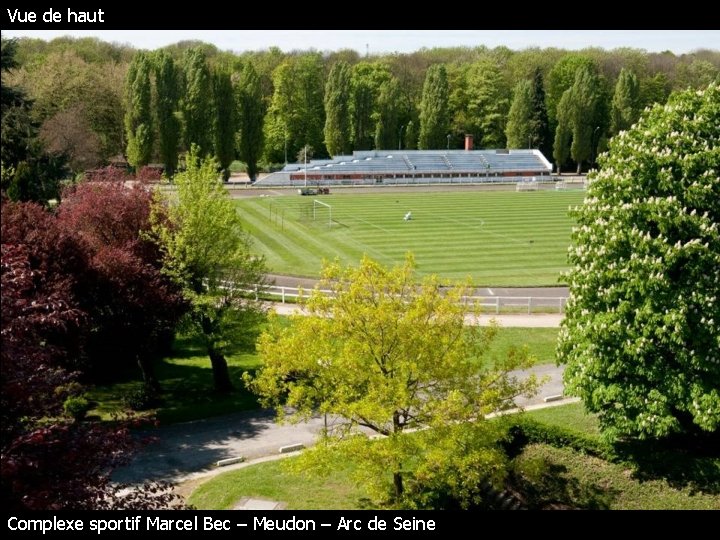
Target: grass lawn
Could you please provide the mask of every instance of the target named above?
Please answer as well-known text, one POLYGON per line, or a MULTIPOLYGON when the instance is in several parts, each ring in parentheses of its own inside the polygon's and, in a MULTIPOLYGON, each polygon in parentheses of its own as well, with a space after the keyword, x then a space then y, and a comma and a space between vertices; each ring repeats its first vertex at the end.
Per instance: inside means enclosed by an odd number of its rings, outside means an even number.
MULTIPOLYGON (((243 371, 251 371, 260 367, 262 361, 252 352, 227 357, 231 378, 236 386, 236 391, 228 395, 218 395, 213 390, 212 372, 209 359, 198 342, 188 338, 179 337, 175 342, 173 356, 163 360, 155 366, 163 389, 162 404, 155 410, 157 419, 163 423, 170 423, 187 421, 257 408, 258 404, 254 396, 245 390, 241 378, 243 371)), ((520 347, 526 344, 538 363, 554 363, 554 348, 558 330, 553 328, 522 329, 518 328, 500 328, 496 338, 486 356, 488 360, 505 355, 511 346, 520 347)), ((89 392, 89 399, 99 403, 98 407, 90 412, 108 420, 112 414, 124 410, 123 397, 142 387, 139 373, 128 373, 126 380, 107 386, 97 386, 89 392)), ((290 319, 280 316, 282 323, 287 323, 290 319)))
MULTIPOLYGON (((187 421, 239 411, 253 409, 258 407, 255 397, 244 389, 241 377, 243 372, 256 369, 260 366, 260 361, 254 353, 238 354, 227 358, 231 379, 236 387, 236 391, 227 395, 219 395, 214 392, 210 360, 197 341, 184 337, 176 338, 172 357, 164 359, 156 365, 156 372, 163 389, 161 406, 154 410, 157 419, 163 423, 187 421)), ((109 418, 112 413, 120 411, 124 408, 123 397, 142 386, 139 373, 129 373, 127 380, 107 386, 97 386, 89 394, 90 399, 100 404, 91 414, 99 414, 104 418, 109 418)))
POLYGON ((565 270, 572 223, 567 208, 581 204, 584 196, 582 192, 546 191, 517 193, 513 191, 451 192, 420 192, 414 193, 334 194, 321 200, 332 206, 332 223, 329 209, 318 205, 313 220, 313 198, 290 194, 281 196, 238 199, 235 203, 247 230, 254 236, 256 249, 266 256, 269 268, 275 272, 313 276, 318 274, 323 259, 338 259, 345 264, 356 264, 365 253, 385 265, 398 264, 407 251, 414 253, 420 274, 437 274, 449 280, 462 280, 470 276, 476 285, 517 286, 557 285, 560 273, 565 270), (412 211, 413 220, 404 222, 403 217, 407 211, 412 211))
POLYGON ((558 328, 506 328, 500 327, 496 336, 485 356, 486 361, 490 361, 506 356, 511 347, 519 348, 526 345, 530 354, 536 359, 535 364, 550 364, 555 363, 555 349, 558 332, 558 328))
POLYGON ((529 411, 525 414, 529 417, 542 423, 573 430, 592 437, 598 437, 600 433, 599 423, 595 415, 586 413, 582 403, 573 403, 571 404, 529 411))
POLYGON ((286 460, 277 460, 258 464, 220 475, 200 485, 191 495, 188 502, 199 509, 231 509, 244 496, 270 499, 285 502, 289 510, 308 509, 331 509, 335 510, 364 508, 363 500, 366 496, 362 488, 356 486, 351 477, 355 465, 349 464, 340 465, 329 477, 315 477, 297 474, 288 470, 286 460))
MULTIPOLYGON (((685 478, 683 482, 678 482, 670 475, 666 478, 660 475, 638 477, 626 464, 610 462, 566 448, 556 448, 543 444, 534 444, 526 447, 515 460, 513 468, 528 497, 577 507, 619 509, 720 509, 720 491, 713 478, 720 478, 720 459, 683 456, 681 468, 692 470, 694 466, 703 471, 694 479, 685 478)), ((243 497, 260 497, 285 502, 289 509, 361 509, 371 507, 362 488, 355 485, 352 476, 354 464, 343 463, 332 476, 326 478, 301 475, 290 472, 284 464, 285 460, 261 463, 219 475, 198 486, 187 501, 200 509, 230 509, 243 497)), ((541 422, 579 431, 596 437, 599 433, 596 418, 584 414, 581 403, 524 413, 541 422)))
POLYGON ((639 480, 634 477, 632 470, 623 464, 613 463, 568 449, 537 444, 528 446, 516 461, 516 466, 530 472, 529 476, 535 488, 541 490, 546 500, 561 501, 566 504, 594 509, 637 510, 682 509, 720 509, 720 494, 697 493, 690 487, 676 487, 663 478, 639 480), (545 475, 538 474, 538 469, 545 470, 545 475))

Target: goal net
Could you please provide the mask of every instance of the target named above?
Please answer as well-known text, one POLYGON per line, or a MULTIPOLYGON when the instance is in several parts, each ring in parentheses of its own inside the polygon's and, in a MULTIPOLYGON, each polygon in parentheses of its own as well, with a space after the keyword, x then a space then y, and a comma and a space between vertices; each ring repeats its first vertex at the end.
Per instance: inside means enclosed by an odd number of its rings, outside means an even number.
POLYGON ((332 207, 330 204, 317 200, 313 200, 313 215, 312 213, 313 221, 320 223, 327 223, 328 227, 332 226, 332 207))

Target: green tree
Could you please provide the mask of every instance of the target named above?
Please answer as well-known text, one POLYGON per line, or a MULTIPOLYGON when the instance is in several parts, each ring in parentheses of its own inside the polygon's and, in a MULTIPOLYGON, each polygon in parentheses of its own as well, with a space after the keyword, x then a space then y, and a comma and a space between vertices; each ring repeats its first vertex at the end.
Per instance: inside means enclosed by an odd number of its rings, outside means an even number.
POLYGON ((592 159, 597 153, 596 149, 607 124, 606 116, 605 97, 603 90, 603 83, 593 69, 587 68, 582 68, 577 71, 573 86, 564 93, 557 107, 557 125, 555 138, 554 155, 559 168, 567 159, 567 148, 569 143, 569 154, 577 164, 577 174, 581 172, 583 162, 592 159))
POLYGON ((703 91, 689 91, 673 95, 666 106, 657 105, 629 130, 610 140, 610 152, 601 158, 601 170, 593 174, 585 204, 575 211, 578 225, 573 234, 575 246, 568 257, 572 267, 567 277, 571 295, 559 338, 558 359, 567 365, 564 376, 567 391, 582 398, 587 409, 598 414, 602 426, 610 436, 656 438, 679 432, 712 432, 720 429, 720 317, 718 306, 720 275, 720 151, 720 87, 715 83, 703 91))
POLYGON ((374 117, 376 125, 375 132, 375 149, 392 149, 398 144, 397 137, 399 134, 399 115, 398 104, 400 101, 398 81, 394 77, 381 85, 377 101, 376 110, 374 117))
POLYGON ((161 51, 156 55, 155 66, 156 94, 156 117, 159 139, 159 156, 165 167, 165 171, 169 178, 173 176, 177 167, 179 145, 181 134, 181 123, 178 117, 179 111, 179 97, 180 83, 178 70, 172 57, 166 51, 161 51))
POLYGON ((226 182, 230 176, 229 167, 235 156, 235 135, 237 128, 237 118, 235 97, 230 74, 227 70, 218 69, 212 76, 214 109, 215 116, 214 127, 214 139, 215 156, 222 171, 223 178, 226 182))
POLYGON ((639 86, 637 78, 633 72, 623 68, 621 71, 616 84, 611 106, 611 123, 610 130, 613 135, 617 135, 621 131, 628 129, 638 118, 640 114, 639 101, 639 86))
POLYGON ((468 111, 472 124, 469 131, 474 133, 479 146, 487 148, 500 148, 505 147, 505 124, 509 103, 499 67, 494 60, 483 60, 472 65, 468 71, 467 78, 468 111))
POLYGON ((441 64, 435 64, 428 69, 424 85, 420 109, 420 124, 418 144, 419 149, 438 149, 444 147, 450 124, 448 101, 449 92, 446 68, 441 64))
MULTIPOLYGON (((21 88, 8 83, 9 75, 19 67, 16 57, 18 40, 2 38, 1 43, 0 55, 2 75, 0 79, 0 100, 2 129, 0 135, 2 144, 0 148, 0 158, 4 166, 13 167, 29 158, 28 152, 32 138, 37 134, 37 127, 30 115, 32 103, 21 88)), ((3 189, 7 188, 4 177, 3 182, 3 189)))
POLYGON ((571 90, 572 100, 572 134, 571 155, 577 164, 577 172, 581 173, 582 163, 594 157, 600 136, 604 133, 603 102, 604 96, 602 90, 602 83, 596 73, 592 69, 584 68, 578 71, 571 90))
POLYGON ((670 92, 670 83, 665 73, 658 73, 651 77, 647 77, 640 79, 640 109, 642 110, 646 107, 651 106, 656 103, 664 104, 666 102, 670 92))
POLYGON ((274 92, 266 120, 266 154, 269 161, 274 162, 282 161, 286 153, 290 156, 295 155, 300 148, 306 144, 315 148, 319 155, 325 155, 323 129, 325 122, 323 98, 323 68, 321 56, 314 53, 287 60, 280 65, 273 74, 274 92))
POLYGON ((352 142, 355 150, 366 150, 373 147, 377 118, 377 102, 382 84, 390 80, 391 75, 387 64, 375 62, 361 62, 353 66, 351 80, 351 100, 350 109, 352 120, 352 142))
POLYGON ((182 107, 184 123, 186 148, 189 150, 193 144, 197 145, 201 156, 211 155, 213 149, 214 135, 213 131, 215 114, 213 106, 211 75, 206 60, 205 55, 200 48, 195 47, 187 50, 184 55, 184 76, 185 86, 182 107))
POLYGON ((34 121, 40 124, 60 113, 71 110, 81 111, 84 118, 79 121, 87 122, 100 139, 101 147, 101 158, 106 158, 126 153, 127 141, 125 130, 125 114, 128 62, 90 63, 72 48, 53 52, 34 60, 32 65, 24 66, 16 72, 17 79, 33 101, 32 113, 34 121))
POLYGON ((417 122, 410 120, 406 126, 405 135, 405 145, 404 145, 407 150, 416 150, 418 143, 418 135, 417 122))
POLYGON ((192 306, 186 321, 187 328, 201 339, 212 365, 215 388, 218 392, 227 392, 233 389, 225 356, 253 342, 263 313, 258 302, 242 291, 263 285, 264 259, 250 254, 250 239, 242 229, 240 217, 217 174, 218 166, 216 161, 209 157, 201 159, 199 149, 193 145, 186 158, 186 170, 176 175, 177 203, 168 205, 169 220, 162 219, 162 212, 157 212, 152 233, 158 240, 164 255, 164 270, 182 286, 185 297, 192 306))
POLYGON ((350 113, 349 109, 350 95, 350 84, 351 68, 346 62, 340 61, 332 66, 326 83, 324 101, 326 119, 324 129, 324 138, 326 146, 330 155, 347 155, 350 151, 350 113))
POLYGON ((547 112, 552 127, 557 124, 557 111, 558 105, 564 93, 573 85, 578 71, 583 68, 596 69, 595 62, 585 54, 570 52, 564 55, 552 68, 549 73, 547 79, 546 98, 547 112))
POLYGON ((557 173, 560 174, 563 166, 568 160, 570 156, 570 143, 572 131, 573 113, 572 92, 569 88, 563 95, 557 106, 557 126, 555 132, 553 151, 553 155, 556 165, 557 173))
POLYGON ((236 137, 236 141, 239 157, 246 165, 246 171, 251 181, 256 181, 258 170, 258 162, 262 154, 264 143, 263 123, 265 110, 260 79, 252 63, 246 62, 242 68, 235 88, 236 108, 238 115, 238 129, 236 137))
POLYGON ((542 73, 538 67, 534 72, 532 84, 532 106, 531 127, 530 131, 531 137, 531 147, 538 148, 546 156, 550 156, 552 151, 552 142, 546 104, 546 100, 542 73))
MULTIPOLYGON (((362 462, 361 475, 372 484, 392 485, 396 500, 401 498, 407 488, 422 489, 417 483, 432 482, 455 456, 448 448, 460 433, 486 428, 485 414, 512 406, 513 397, 535 389, 535 379, 519 382, 507 374, 526 363, 526 355, 517 353, 486 368, 480 359, 496 329, 464 326, 467 306, 460 300, 466 289, 458 287, 442 290, 438 278, 429 276, 418 285, 412 255, 403 264, 388 270, 365 256, 358 268, 341 268, 337 263, 324 266, 322 288, 329 287, 333 294, 326 295, 314 290, 306 304, 308 316, 296 316, 289 328, 274 323, 257 344, 264 366, 255 377, 245 376, 253 390, 260 394, 263 404, 275 406, 282 417, 289 406, 295 419, 307 418, 318 412, 338 416, 332 432, 326 430, 326 439, 308 459, 323 461, 324 452, 348 452, 362 462), (379 442, 353 435, 359 427, 384 436, 379 442), (425 435, 407 436, 407 431, 431 427, 425 435), (416 473, 414 477, 407 472, 412 468, 416 473)), ((480 478, 502 469, 502 457, 486 445, 483 450, 465 455, 480 478)), ((464 479, 455 477, 456 488, 464 479)))
POLYGON ((1 107, 0 154, 0 161, 2 173, 0 185, 3 193, 7 194, 12 201, 37 201, 44 204, 59 195, 59 179, 63 177, 65 172, 64 157, 46 154, 39 138, 37 125, 32 116, 33 111, 32 102, 21 88, 8 84, 9 76, 20 66, 16 60, 17 48, 17 41, 2 38, 0 54, 2 76, 0 80, 1 107))
POLYGON ((533 113, 533 103, 532 86, 531 82, 527 80, 523 80, 518 83, 515 88, 513 94, 513 100, 509 113, 506 128, 507 148, 526 148, 532 143, 531 125, 531 121, 533 113))
POLYGON ((680 64, 677 70, 675 87, 683 89, 690 87, 696 89, 705 87, 714 81, 720 80, 720 69, 708 60, 695 59, 689 64, 680 64))
POLYGON ((152 68, 149 56, 143 52, 138 52, 133 59, 128 70, 126 81, 126 98, 125 129, 127 141, 127 160, 134 167, 139 168, 149 163, 152 159, 153 143, 152 104, 151 74, 152 68))

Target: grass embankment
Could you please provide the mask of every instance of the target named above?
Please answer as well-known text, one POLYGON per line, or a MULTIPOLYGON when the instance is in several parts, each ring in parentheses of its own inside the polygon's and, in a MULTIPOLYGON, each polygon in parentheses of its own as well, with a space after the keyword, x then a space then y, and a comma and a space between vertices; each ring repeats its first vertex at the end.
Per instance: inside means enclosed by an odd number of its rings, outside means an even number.
MULTIPOLYGON (((720 509, 720 459, 690 456, 683 453, 667 454, 665 471, 648 474, 642 462, 632 464, 627 461, 612 462, 567 448, 555 447, 545 444, 528 444, 512 464, 514 489, 520 488, 528 503, 541 507, 616 509, 720 509)), ((253 465, 217 476, 199 486, 189 498, 189 503, 200 509, 230 509, 243 497, 265 498, 284 502, 288 509, 358 509, 372 507, 363 490, 354 483, 352 474, 356 464, 342 463, 330 477, 310 477, 289 472, 286 460, 253 465)), ((595 416, 585 414, 580 403, 528 412, 527 417, 545 425, 563 429, 590 439, 599 440, 599 427, 595 416)))

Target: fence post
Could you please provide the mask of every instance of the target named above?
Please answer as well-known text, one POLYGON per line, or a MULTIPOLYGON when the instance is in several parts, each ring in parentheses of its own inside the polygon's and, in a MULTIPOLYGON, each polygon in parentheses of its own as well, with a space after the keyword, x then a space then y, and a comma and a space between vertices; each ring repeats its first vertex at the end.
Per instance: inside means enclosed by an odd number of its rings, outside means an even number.
POLYGON ((258 287, 256 284, 254 287, 255 300, 257 301, 258 299, 258 287))
POLYGON ((500 297, 496 297, 496 314, 499 314, 500 312, 500 297))
POLYGON ((284 305, 285 301, 285 287, 281 287, 281 294, 282 302, 284 305))
POLYGON ((562 314, 563 312, 563 298, 561 297, 557 300, 559 300, 559 313, 562 314))
POLYGON ((531 309, 532 297, 528 297, 528 315, 532 314, 531 313, 531 309))

